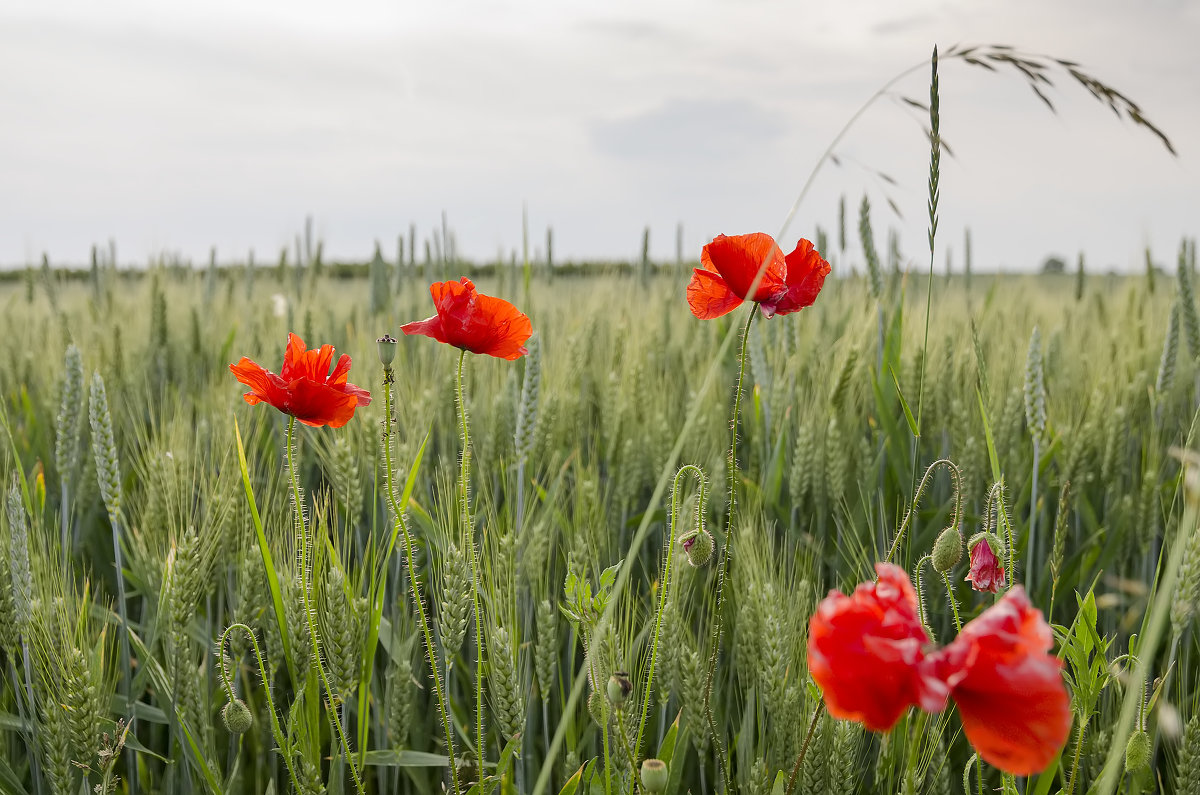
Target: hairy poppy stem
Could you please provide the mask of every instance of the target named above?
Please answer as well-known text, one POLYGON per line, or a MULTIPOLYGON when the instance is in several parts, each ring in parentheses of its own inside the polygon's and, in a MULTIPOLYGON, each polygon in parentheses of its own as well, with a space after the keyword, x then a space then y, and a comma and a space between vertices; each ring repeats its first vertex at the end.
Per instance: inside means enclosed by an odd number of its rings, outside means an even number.
MULTIPOLYGON (((225 629, 221 636, 218 651, 218 659, 222 681, 230 704, 237 698, 227 664, 228 660, 225 653, 230 640, 230 633, 240 629, 249 639, 253 649, 261 679, 267 711, 271 722, 271 731, 292 781, 297 790, 301 790, 303 785, 294 766, 293 755, 287 748, 287 739, 279 723, 274 701, 271 694, 270 677, 254 631, 244 623, 234 623, 225 629)), ((231 766, 235 761, 230 759, 231 766)))
POLYGON ((474 531, 470 508, 469 481, 470 465, 469 428, 463 389, 463 373, 467 351, 463 349, 460 354, 456 375, 455 392, 462 439, 462 449, 460 461, 459 504, 463 531, 472 569, 472 593, 477 651, 475 685, 476 729, 476 745, 479 782, 483 781, 485 755, 483 709, 483 685, 484 647, 481 618, 479 561, 474 539, 474 531))
MULTIPOLYGON (((685 475, 692 474, 698 479, 699 493, 696 510, 698 527, 703 523, 707 492, 707 477, 703 470, 694 465, 688 464, 679 469, 673 482, 669 523, 666 544, 663 575, 650 650, 650 658, 644 685, 641 692, 642 706, 632 757, 635 764, 641 749, 655 675, 662 624, 669 600, 674 548, 680 503, 680 484, 685 475)), ((635 781, 631 781, 630 794, 634 791, 636 776, 635 781)))
POLYGON ((731 441, 726 462, 727 485, 729 492, 725 540, 718 565, 717 594, 711 640, 711 650, 706 673, 703 703, 704 712, 714 746, 718 770, 722 778, 722 791, 728 790, 729 774, 725 750, 719 734, 712 708, 711 701, 723 626, 724 587, 735 529, 736 501, 736 483, 738 424, 747 357, 748 337, 759 306, 755 303, 751 305, 742 333, 738 358, 739 370, 736 385, 731 424, 731 441))
POLYGON ((391 386, 394 382, 394 371, 389 365, 385 365, 383 383, 385 408, 383 441, 387 486, 385 490, 394 520, 393 536, 389 550, 389 558, 398 533, 403 535, 409 575, 408 579, 412 598, 416 608, 425 646, 426 657, 431 669, 434 689, 446 742, 447 757, 454 795, 462 795, 454 749, 453 736, 448 704, 437 662, 437 656, 433 637, 420 588, 419 579, 413 549, 413 538, 395 497, 391 437, 392 414, 393 410, 391 386))
POLYGON ((335 707, 335 693, 330 684, 323 661, 318 634, 314 621, 315 610, 311 604, 309 593, 313 575, 309 547, 309 539, 294 458, 294 431, 296 420, 295 416, 290 416, 287 435, 287 459, 297 524, 302 535, 299 546, 300 556, 300 575, 302 579, 301 595, 303 603, 306 624, 311 642, 314 663, 321 683, 325 691, 329 717, 342 748, 345 759, 350 769, 356 792, 363 795, 365 790, 343 726, 335 707))
POLYGON ((801 768, 817 726, 825 710, 825 705, 823 700, 817 704, 804 741, 790 773, 786 789, 785 795, 793 795, 801 768))

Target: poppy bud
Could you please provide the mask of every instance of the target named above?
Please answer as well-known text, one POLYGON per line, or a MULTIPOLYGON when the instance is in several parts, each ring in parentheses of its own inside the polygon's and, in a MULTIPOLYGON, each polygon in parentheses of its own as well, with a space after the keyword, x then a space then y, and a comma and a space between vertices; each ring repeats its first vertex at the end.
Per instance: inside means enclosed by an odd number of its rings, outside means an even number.
POLYGON ((1146 731, 1139 729, 1132 733, 1127 743, 1125 753, 1125 770, 1130 773, 1138 771, 1148 766, 1152 748, 1151 739, 1146 731))
POLYGON ((240 699, 235 698, 222 708, 222 717, 226 727, 230 733, 238 735, 246 733, 253 726, 253 717, 247 705, 240 699))
POLYGON ((662 760, 655 758, 649 758, 642 762, 640 775, 643 787, 650 793, 659 793, 665 790, 669 781, 669 772, 667 766, 662 760))
POLYGON ((689 563, 698 568, 705 566, 711 557, 714 547, 713 537, 706 530, 694 529, 683 534, 679 539, 689 563))
POLYGON ((962 555, 963 539, 956 527, 946 527, 938 537, 932 551, 932 560, 933 568, 939 572, 947 572, 960 562, 962 555))
POLYGON ((613 672, 608 681, 606 689, 609 701, 614 705, 619 707, 627 701, 632 691, 632 684, 629 679, 627 673, 623 671, 613 672))
POLYGON ((397 340, 386 333, 385 335, 377 339, 378 353, 381 364, 386 367, 390 365, 394 359, 397 346, 397 340))
POLYGON ((998 536, 992 533, 978 533, 968 541, 967 546, 971 564, 969 573, 965 580, 971 583, 973 588, 978 591, 996 593, 1005 585, 1005 571, 1002 564, 1006 553, 1005 545, 998 536))

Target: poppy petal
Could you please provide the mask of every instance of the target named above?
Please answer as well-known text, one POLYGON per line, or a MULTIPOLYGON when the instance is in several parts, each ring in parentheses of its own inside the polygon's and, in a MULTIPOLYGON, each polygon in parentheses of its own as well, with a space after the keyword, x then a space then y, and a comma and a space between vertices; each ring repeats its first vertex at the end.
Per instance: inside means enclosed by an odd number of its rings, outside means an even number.
POLYGON ((711 270, 720 274, 732 292, 743 300, 752 300, 759 303, 774 303, 784 292, 786 288, 784 279, 785 261, 783 254, 771 236, 764 233, 753 233, 745 235, 731 236, 719 235, 702 249, 701 260, 704 270, 711 270), (762 275, 752 297, 748 293, 761 269, 762 275))
POLYGON ((329 370, 335 351, 331 344, 309 351, 300 337, 292 332, 289 336, 282 370, 288 377, 272 373, 246 357, 229 366, 237 379, 252 390, 243 396, 248 405, 264 402, 310 426, 342 427, 352 417, 356 408, 370 404, 371 397, 368 391, 347 381, 351 360, 348 355, 341 355, 332 375, 329 370))
POLYGON ((300 378, 288 385, 289 395, 289 412, 303 423, 316 427, 327 425, 334 428, 341 427, 351 419, 358 404, 358 395, 348 394, 330 386, 305 378, 300 378))
POLYGON ((430 337, 440 342, 448 342, 441 319, 438 315, 436 315, 421 321, 415 321, 405 324, 401 327, 401 331, 406 335, 421 335, 430 337))
POLYGON ((729 313, 742 303, 743 299, 736 295, 721 276, 714 271, 695 269, 687 288, 687 301, 692 312, 698 319, 713 319, 729 313))
POLYGON ((1022 587, 1016 586, 994 605, 965 626, 953 643, 933 656, 942 676, 952 684, 951 695, 961 716, 965 734, 983 760, 1013 775, 1029 775, 1045 770, 1066 741, 1072 722, 1070 699, 1063 682, 1060 659, 1048 653, 1053 644, 1053 633, 1040 612, 1033 608, 1022 587))
POLYGON ((812 305, 815 301, 823 285, 825 278, 830 272, 830 266, 807 239, 801 239, 793 252, 786 256, 786 292, 776 305, 776 314, 788 314, 812 305))

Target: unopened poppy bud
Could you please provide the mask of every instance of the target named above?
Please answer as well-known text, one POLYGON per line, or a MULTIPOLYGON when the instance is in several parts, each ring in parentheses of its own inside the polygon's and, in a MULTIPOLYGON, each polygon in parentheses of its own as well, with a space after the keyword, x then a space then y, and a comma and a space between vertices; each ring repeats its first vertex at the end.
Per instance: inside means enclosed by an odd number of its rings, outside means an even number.
POLYGON ((679 539, 689 562, 696 567, 704 567, 711 557, 714 547, 714 541, 712 537, 706 530, 694 529, 683 534, 679 539))
POLYGON ((222 708, 222 717, 226 727, 230 733, 237 735, 246 733, 253 726, 253 717, 247 705, 240 699, 235 698, 222 708))
POLYGON ((611 703, 618 707, 624 704, 628 699, 632 691, 632 684, 629 679, 627 673, 623 671, 613 672, 609 679, 606 687, 608 699, 611 703))
POLYGON ((1147 732, 1139 729, 1132 733, 1127 743, 1125 753, 1125 771, 1132 773, 1138 771, 1148 766, 1152 748, 1151 740, 1147 732))
POLYGON ((394 359, 397 346, 397 340, 386 333, 385 335, 377 339, 378 353, 381 364, 386 367, 390 365, 394 359))
POLYGON ((669 781, 669 773, 667 765, 662 760, 655 758, 649 758, 642 762, 640 774, 643 786, 649 793, 659 793, 665 790, 669 781))
POLYGON ((960 562, 962 555, 963 539, 956 527, 946 527, 938 537, 932 551, 932 564, 934 569, 939 572, 947 572, 960 562))

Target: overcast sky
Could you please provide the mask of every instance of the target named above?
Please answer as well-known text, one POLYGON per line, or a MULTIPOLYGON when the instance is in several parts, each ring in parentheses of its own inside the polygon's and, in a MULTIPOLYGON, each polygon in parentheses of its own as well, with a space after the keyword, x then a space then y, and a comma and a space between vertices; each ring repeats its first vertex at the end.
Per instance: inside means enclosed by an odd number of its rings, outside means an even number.
MULTIPOLYGON (((1151 134, 1113 115, 1061 72, 1049 94, 1059 110, 1052 115, 1012 70, 994 74, 952 60, 941 65, 942 133, 957 157, 943 160, 940 240, 960 265, 963 227, 973 230, 975 268, 1034 269, 1046 255, 1086 253, 1090 268, 1139 269, 1147 242, 1163 265, 1172 266, 1180 237, 1200 235, 1200 3, 1177 0, 991 0, 791 2, 461 2, 216 0, 187 4, 124 0, 15 3, 0 5, 0 263, 11 267, 40 259, 84 263, 91 245, 115 238, 122 263, 169 251, 201 261, 215 244, 220 260, 276 258, 311 214, 329 258, 367 258, 378 239, 389 257, 411 222, 426 236, 446 213, 463 256, 486 260, 521 247, 522 203, 528 206, 532 244, 542 249, 548 224, 554 228, 556 260, 633 257, 648 225, 655 258, 674 258, 676 224, 682 222, 688 257, 716 233, 776 232, 821 153, 860 104, 891 77, 927 59, 933 45, 1002 43, 1071 60, 1137 102, 1177 146, 1175 158, 1151 134)), ((925 263, 925 178, 929 154, 919 113, 889 95, 873 105, 836 150, 842 165, 823 169, 784 239, 787 247, 822 224, 835 240, 838 198, 848 195, 853 250, 856 208, 864 190, 871 195, 880 247, 888 225, 898 227, 904 256, 925 263)), ((897 85, 896 94, 928 98, 928 70, 923 67, 897 85)))

